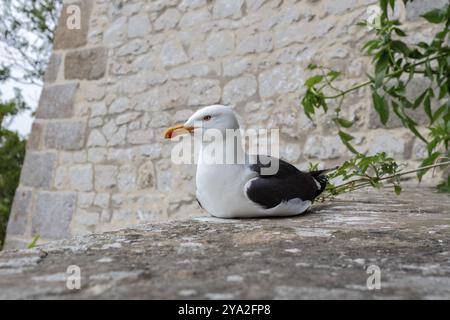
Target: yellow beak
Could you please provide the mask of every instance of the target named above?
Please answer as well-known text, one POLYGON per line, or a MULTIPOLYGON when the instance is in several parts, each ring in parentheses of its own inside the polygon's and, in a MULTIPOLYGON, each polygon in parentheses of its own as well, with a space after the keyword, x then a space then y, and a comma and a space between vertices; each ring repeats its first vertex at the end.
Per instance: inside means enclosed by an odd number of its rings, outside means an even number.
POLYGON ((171 139, 175 137, 176 136, 193 133, 194 128, 192 127, 185 128, 183 124, 180 124, 169 128, 165 130, 164 134, 164 138, 167 139, 171 139))

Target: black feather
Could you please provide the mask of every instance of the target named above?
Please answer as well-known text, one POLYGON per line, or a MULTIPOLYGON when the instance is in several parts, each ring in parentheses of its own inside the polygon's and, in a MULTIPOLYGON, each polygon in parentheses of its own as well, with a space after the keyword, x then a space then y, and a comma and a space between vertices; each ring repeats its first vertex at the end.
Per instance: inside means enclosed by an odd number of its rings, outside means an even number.
POLYGON ((247 190, 247 197, 252 201, 267 209, 275 207, 283 202, 298 198, 304 201, 308 200, 313 201, 325 188, 327 182, 324 174, 328 170, 324 170, 309 172, 303 172, 299 170, 294 166, 280 159, 268 156, 258 156, 256 164, 250 165, 250 169, 258 173, 260 175, 253 180, 247 190), (261 175, 262 168, 271 166, 269 161, 279 161, 279 169, 274 175, 261 175), (321 187, 319 189, 315 181, 317 181, 321 187))

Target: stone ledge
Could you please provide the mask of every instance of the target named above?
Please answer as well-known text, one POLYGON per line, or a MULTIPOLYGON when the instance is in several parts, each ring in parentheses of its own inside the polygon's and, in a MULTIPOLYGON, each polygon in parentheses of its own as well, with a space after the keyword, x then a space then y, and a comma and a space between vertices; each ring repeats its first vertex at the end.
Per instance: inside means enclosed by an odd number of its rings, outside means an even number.
POLYGON ((257 299, 318 299, 450 298, 450 203, 448 195, 438 194, 425 188, 407 188, 399 198, 390 190, 356 192, 327 204, 317 204, 312 212, 295 218, 270 219, 226 220, 204 217, 158 224, 148 224, 133 228, 57 241, 31 250, 7 251, 0 253, 0 299, 42 299, 47 298, 70 299, 111 298, 142 299, 190 298, 257 299), (65 288, 66 270, 69 265, 78 265, 81 269, 81 291, 72 291, 65 288), (381 290, 368 290, 365 284, 369 275, 366 271, 369 265, 377 265, 381 270, 381 290))

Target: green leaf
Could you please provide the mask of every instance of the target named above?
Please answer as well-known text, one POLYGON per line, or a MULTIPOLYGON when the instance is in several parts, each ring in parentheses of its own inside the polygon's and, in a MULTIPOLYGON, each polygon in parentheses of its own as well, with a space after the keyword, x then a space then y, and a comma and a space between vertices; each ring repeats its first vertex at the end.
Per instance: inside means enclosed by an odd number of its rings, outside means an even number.
POLYGON ((331 78, 328 80, 331 82, 335 80, 335 79, 341 75, 341 72, 333 70, 332 70, 326 75, 331 78))
POLYGON ((416 99, 413 104, 413 109, 416 109, 422 102, 427 95, 428 97, 428 89, 427 89, 417 98, 416 99))
POLYGON ((384 51, 379 52, 377 60, 375 66, 375 87, 378 88, 381 86, 386 75, 389 65, 389 54, 387 50, 382 50, 384 51))
POLYGON ((416 129, 417 123, 413 121, 410 117, 406 116, 404 119, 404 123, 409 130, 417 137, 425 143, 428 144, 428 142, 423 136, 417 129, 417 127, 416 129))
MULTIPOLYGON (((434 164, 436 160, 440 155, 440 152, 435 152, 425 159, 422 162, 420 166, 421 167, 425 167, 434 164)), ((420 182, 422 178, 426 173, 430 169, 422 169, 417 172, 417 176, 419 180, 420 182)))
POLYGON ((386 16, 387 16, 387 10, 388 4, 388 0, 382 0, 378 1, 380 2, 380 7, 382 10, 382 14, 386 16))
POLYGON ((340 130, 338 133, 339 136, 343 142, 348 142, 354 139, 355 138, 351 135, 340 130))
POLYGON ((305 85, 309 88, 311 88, 315 85, 319 83, 323 80, 324 76, 320 75, 316 75, 311 77, 305 81, 305 85))
POLYGON ((371 54, 373 50, 377 49, 378 48, 380 44, 380 40, 376 39, 374 39, 366 42, 362 48, 362 50, 367 52, 367 54, 371 54))
POLYGON ((396 194, 396 195, 400 195, 402 190, 402 187, 400 185, 396 184, 394 186, 394 190, 396 194))
POLYGON ((32 249, 32 248, 36 247, 37 243, 40 238, 40 235, 39 234, 35 236, 32 241, 27 247, 28 249, 32 249))
POLYGON ((355 154, 359 154, 359 153, 349 142, 355 138, 349 134, 344 132, 340 130, 338 133, 339 136, 344 145, 346 146, 348 150, 355 154))
POLYGON ((407 45, 403 42, 398 40, 394 40, 392 41, 391 42, 391 47, 395 52, 399 52, 407 56, 409 55, 411 51, 407 45))
POLYGON ((373 102, 375 110, 376 110, 379 115, 381 123, 386 126, 388 119, 389 121, 389 107, 384 98, 379 95, 375 90, 372 95, 373 102))
POLYGON ((438 192, 445 193, 450 193, 450 176, 449 176, 446 181, 444 181, 437 186, 438 192))
POLYGON ((394 11, 395 9, 395 4, 396 0, 389 0, 389 4, 390 4, 392 10, 394 11))
POLYGON ((438 24, 443 23, 446 19, 446 12, 447 8, 442 8, 444 9, 435 9, 428 12, 422 15, 422 17, 426 19, 429 22, 434 24, 438 24))
POLYGON ((431 109, 431 94, 430 96, 428 88, 425 92, 426 94, 424 102, 424 108, 425 112, 430 120, 431 122, 433 119, 433 113, 431 109))
POLYGON ((402 29, 398 28, 394 28, 394 32, 399 36, 402 37, 406 37, 407 35, 402 29))

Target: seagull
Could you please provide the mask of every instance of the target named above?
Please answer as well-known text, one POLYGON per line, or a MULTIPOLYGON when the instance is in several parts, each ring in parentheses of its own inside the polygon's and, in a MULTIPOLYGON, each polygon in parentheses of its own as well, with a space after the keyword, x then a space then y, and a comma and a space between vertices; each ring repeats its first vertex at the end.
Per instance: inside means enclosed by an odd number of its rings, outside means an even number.
POLYGON ((226 132, 230 130, 239 132, 240 127, 237 117, 232 108, 222 105, 213 105, 198 109, 185 123, 168 128, 163 135, 168 140, 180 135, 193 134, 198 137, 203 137, 198 158, 196 176, 196 195, 199 205, 211 215, 220 218, 252 218, 294 216, 306 212, 311 206, 313 202, 324 190, 328 181, 325 175, 331 169, 307 172, 301 171, 294 166, 283 160, 267 155, 253 155, 245 153, 239 138, 235 144, 223 143, 224 154, 233 153, 234 163, 216 163, 206 160, 211 151, 210 146, 213 140, 204 138, 208 131, 218 132, 227 137, 226 132), (270 174, 265 174, 264 170, 274 161, 278 162, 278 170, 270 174))

